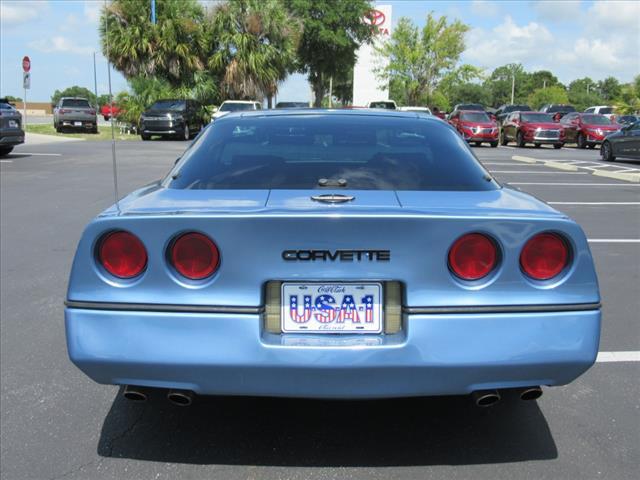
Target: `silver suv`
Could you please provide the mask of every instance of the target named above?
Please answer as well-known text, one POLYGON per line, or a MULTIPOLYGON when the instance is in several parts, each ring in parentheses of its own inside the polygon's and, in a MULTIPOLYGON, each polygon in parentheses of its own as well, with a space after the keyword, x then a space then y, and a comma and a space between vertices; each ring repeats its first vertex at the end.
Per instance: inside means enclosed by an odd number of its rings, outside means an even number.
POLYGON ((97 113, 95 108, 91 106, 88 100, 84 98, 72 97, 62 97, 54 109, 54 126, 57 132, 62 132, 64 128, 69 128, 87 130, 93 133, 98 133, 97 124, 97 113))

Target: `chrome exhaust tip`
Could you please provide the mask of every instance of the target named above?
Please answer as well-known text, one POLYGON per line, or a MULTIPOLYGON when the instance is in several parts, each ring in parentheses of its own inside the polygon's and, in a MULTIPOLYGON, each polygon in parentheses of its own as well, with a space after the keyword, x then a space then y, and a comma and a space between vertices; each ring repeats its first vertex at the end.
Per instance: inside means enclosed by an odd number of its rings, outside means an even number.
POLYGON ((193 392, 186 390, 170 390, 167 394, 167 399, 175 405, 184 407, 185 406, 189 406, 193 403, 193 399, 194 395, 193 392))
POLYGON ((134 402, 145 402, 148 398, 148 391, 143 387, 132 386, 126 385, 123 393, 123 397, 128 400, 134 402))
POLYGON ((540 386, 536 386, 532 387, 528 387, 520 390, 520 399, 526 401, 539 399, 542 396, 543 392, 540 386))
POLYGON ((476 406, 484 408, 492 406, 499 402, 501 399, 499 392, 495 390, 481 390, 472 392, 471 396, 476 406))

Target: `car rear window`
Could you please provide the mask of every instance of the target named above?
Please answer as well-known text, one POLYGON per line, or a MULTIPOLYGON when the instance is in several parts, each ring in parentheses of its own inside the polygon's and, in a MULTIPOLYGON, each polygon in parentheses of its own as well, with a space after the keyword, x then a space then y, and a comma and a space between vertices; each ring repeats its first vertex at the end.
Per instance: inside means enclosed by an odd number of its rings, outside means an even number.
POLYGON ((465 112, 461 114, 461 120, 465 121, 474 122, 489 122, 491 121, 489 117, 486 113, 482 112, 465 112))
POLYGON ((159 100, 154 103, 150 108, 150 110, 165 110, 178 111, 186 109, 186 100, 159 100))
POLYGON ((604 116, 600 115, 594 115, 583 115, 582 119, 583 123, 587 124, 602 125, 612 125, 613 122, 608 118, 604 116))
POLYGON ((89 108, 90 106, 88 100, 84 99, 64 99, 62 102, 62 106, 65 107, 70 107, 89 108))
POLYGON ((229 112, 255 110, 255 105, 252 103, 223 103, 218 111, 229 112))
POLYGON ((613 112, 613 107, 603 107, 605 108, 600 108, 599 111, 600 114, 612 114, 613 112))
POLYGON ((391 109, 395 110, 397 108, 396 107, 395 103, 391 102, 381 101, 377 101, 375 102, 371 102, 369 106, 370 108, 385 109, 391 109))
POLYGON ((521 120, 525 122, 547 122, 551 123, 554 122, 552 115, 545 113, 523 113, 521 116, 521 120))
POLYGON ((556 105, 548 108, 547 112, 549 113, 564 112, 574 112, 577 110, 573 107, 568 105, 556 105))
POLYGON ((181 189, 316 189, 341 187, 358 190, 492 190, 500 187, 488 175, 461 137, 448 124, 425 117, 403 117, 356 115, 286 115, 288 116, 225 117, 211 125, 184 155, 165 181, 167 187, 181 189))

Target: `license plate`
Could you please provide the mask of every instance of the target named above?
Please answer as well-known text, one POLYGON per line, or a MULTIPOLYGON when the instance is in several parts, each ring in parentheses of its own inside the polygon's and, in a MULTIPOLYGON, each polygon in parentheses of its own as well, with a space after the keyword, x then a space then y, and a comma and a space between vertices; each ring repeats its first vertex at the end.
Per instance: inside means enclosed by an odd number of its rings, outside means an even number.
POLYGON ((382 285, 378 283, 282 283, 282 293, 281 326, 284 333, 382 333, 382 285))
POLYGON ((17 122, 13 120, 10 120, 9 123, 9 127, 12 128, 17 128, 18 126, 17 122))
POLYGON ((74 124, 74 126, 82 126, 82 122, 80 121, 75 121, 74 124))

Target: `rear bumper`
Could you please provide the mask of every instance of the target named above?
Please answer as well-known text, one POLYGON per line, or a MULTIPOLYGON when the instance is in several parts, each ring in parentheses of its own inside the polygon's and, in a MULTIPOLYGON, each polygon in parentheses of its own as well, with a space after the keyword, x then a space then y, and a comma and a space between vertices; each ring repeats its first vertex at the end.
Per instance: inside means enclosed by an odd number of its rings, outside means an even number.
POLYGON ((278 335, 264 332, 259 314, 236 314, 137 312, 65 308, 68 350, 71 361, 96 382, 107 384, 129 384, 155 387, 189 389, 201 394, 278 396, 328 398, 370 398, 462 394, 481 389, 566 384, 580 375, 594 363, 598 349, 601 312, 597 310, 575 312, 482 314, 413 314, 404 316, 404 330, 398 334, 382 336, 342 336, 278 335))
POLYGON ((9 129, 2 129, 0 132, 0 145, 5 146, 11 146, 20 144, 24 143, 25 138, 25 134, 23 130, 9 129))
POLYGON ((94 128, 97 124, 97 117, 93 116, 77 115, 79 116, 67 116, 58 118, 58 125, 63 127, 80 128, 94 128), (76 125, 79 121, 80 125, 76 125))

